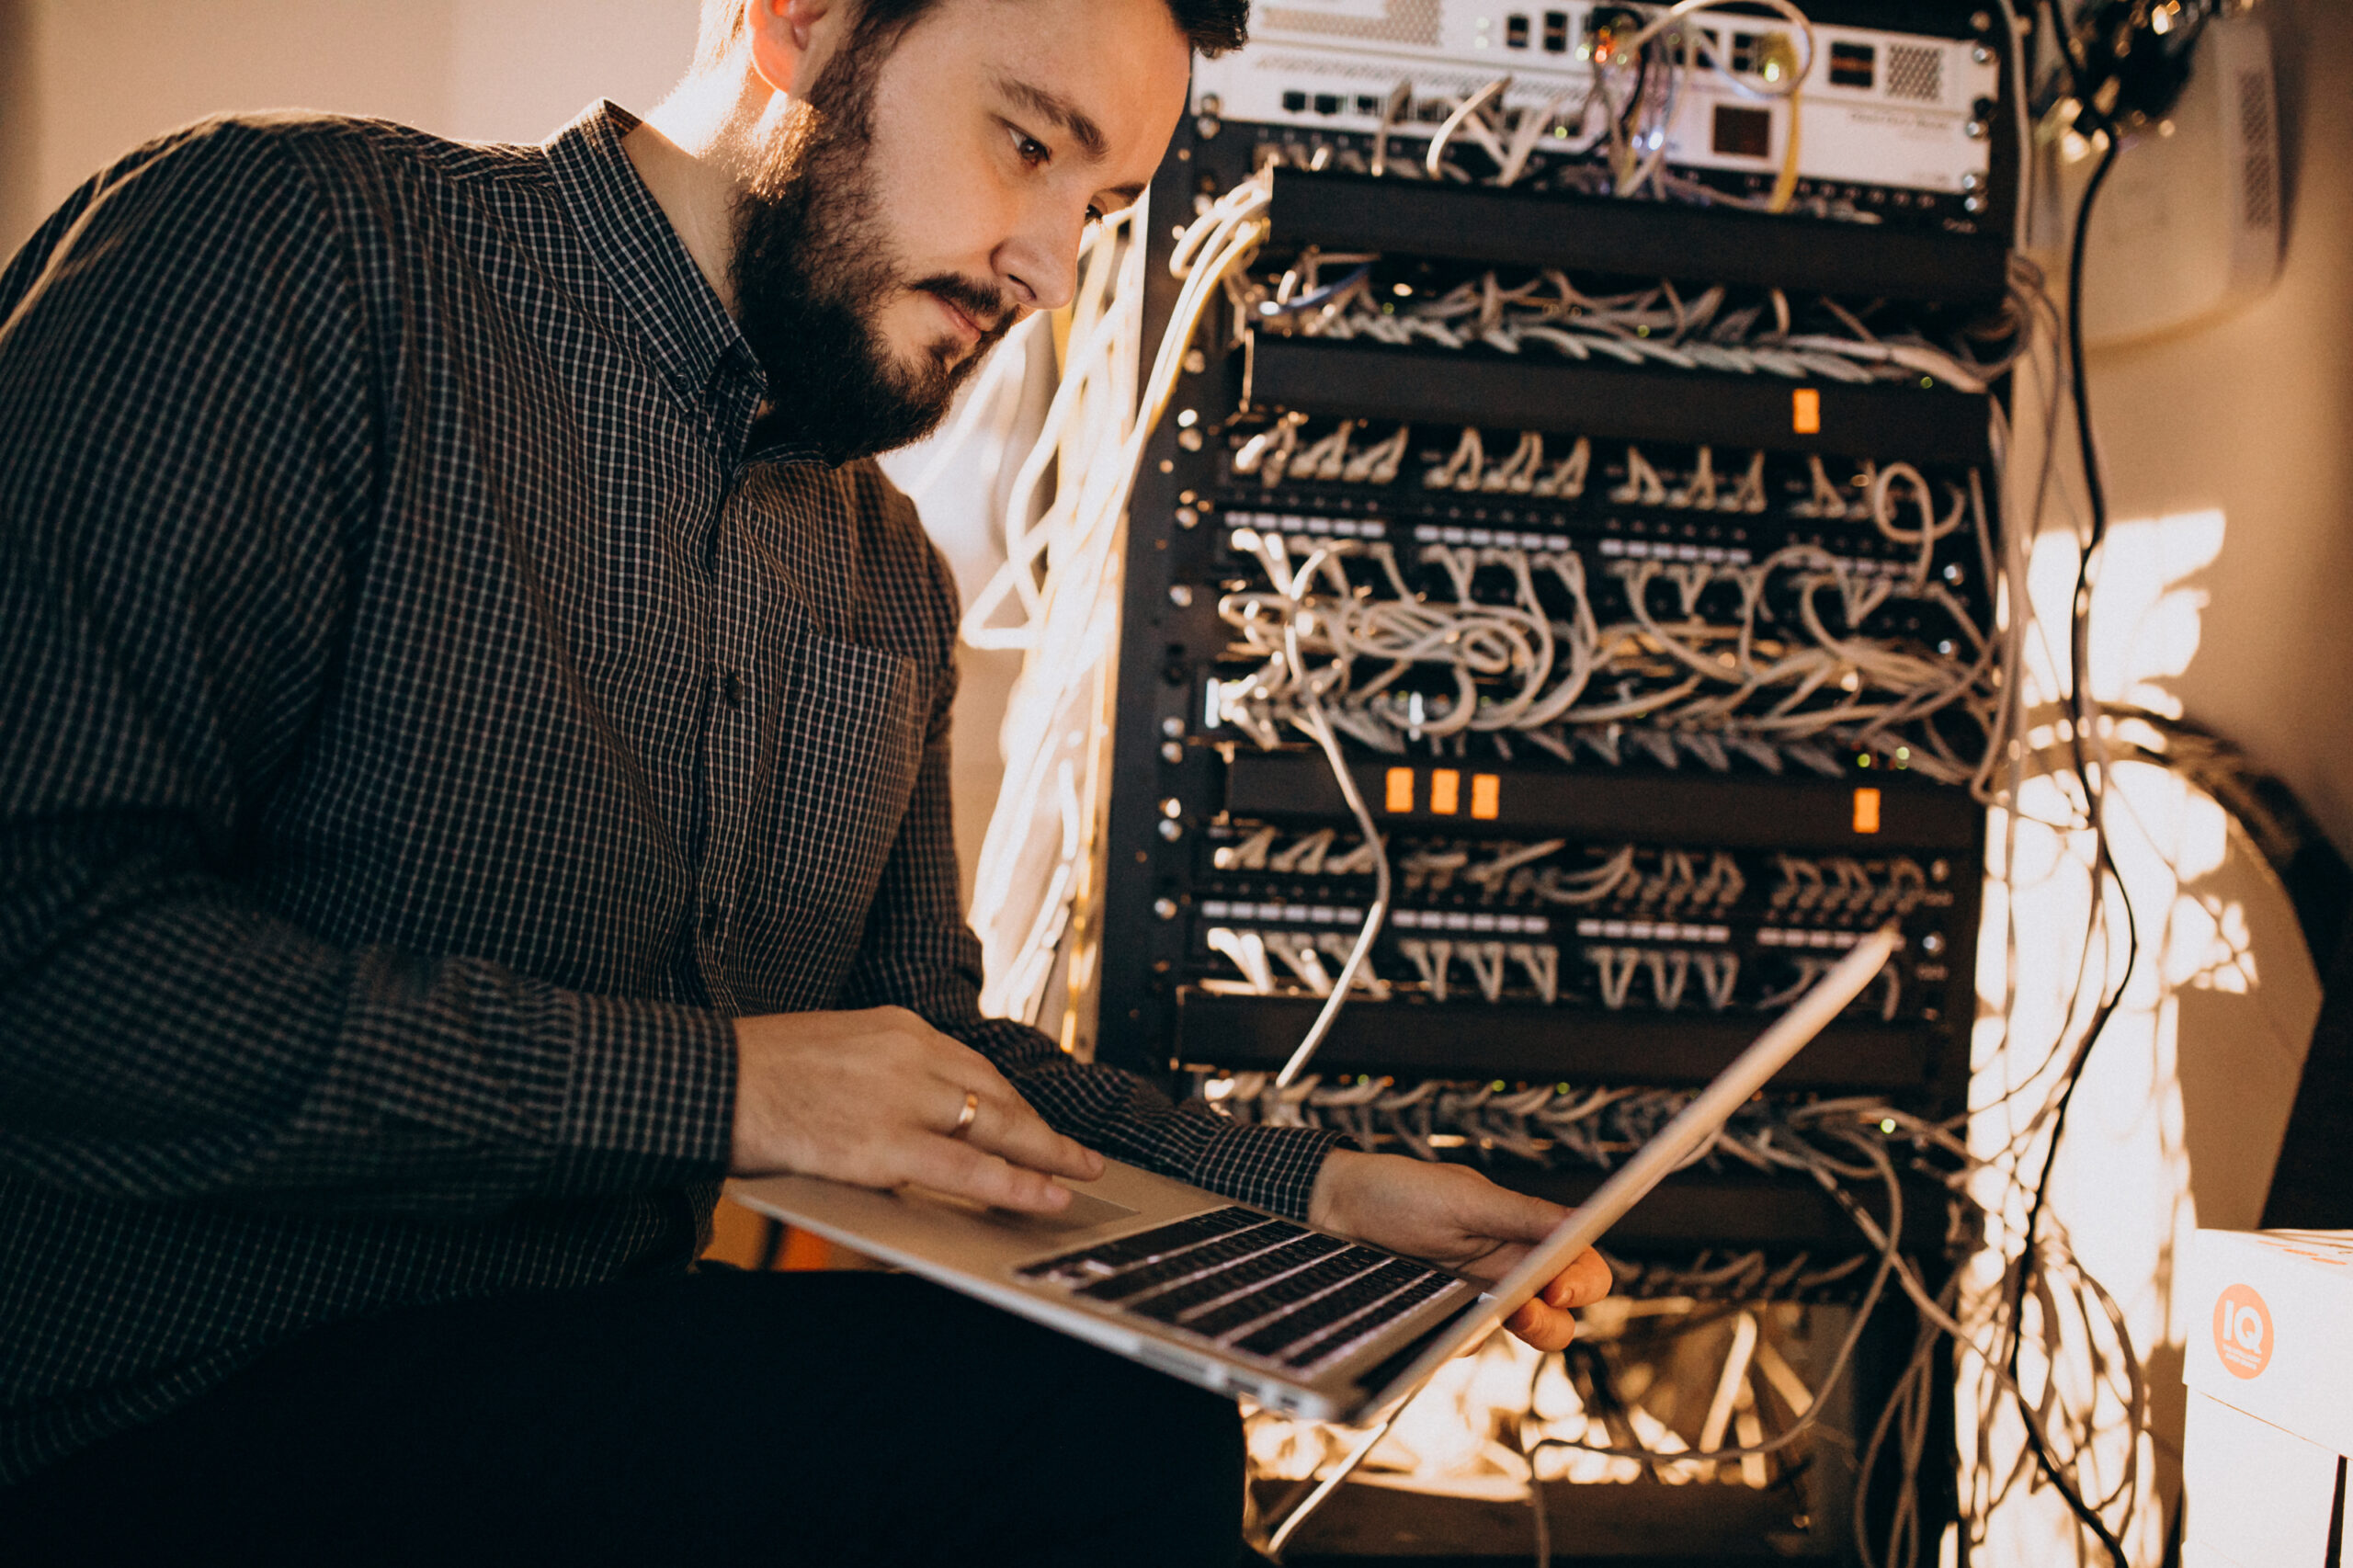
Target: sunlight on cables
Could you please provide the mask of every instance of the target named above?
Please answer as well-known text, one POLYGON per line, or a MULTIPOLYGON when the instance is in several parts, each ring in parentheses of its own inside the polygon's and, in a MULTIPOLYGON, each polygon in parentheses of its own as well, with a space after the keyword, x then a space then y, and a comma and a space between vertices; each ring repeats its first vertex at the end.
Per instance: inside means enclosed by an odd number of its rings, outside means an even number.
MULTIPOLYGON (((2086 1271, 2106 1282, 2115 1300, 2112 1322, 2060 1320, 2048 1298, 2033 1302, 2019 1377, 2045 1424, 2075 1434, 2078 1481, 2142 1562, 2161 1556, 2165 1522, 2154 1483, 2157 1440, 2146 1426, 2150 1390, 2123 1376, 2114 1352, 2125 1341, 2154 1358, 2179 1346, 2185 1326, 2170 1317, 2172 1259, 2197 1225, 2180 1074, 2186 1052, 2230 1051, 2239 1076, 2262 1075, 2260 1040, 2308 1031, 2317 992, 2291 939, 2258 969, 2254 925, 2284 923, 2285 896, 2222 808, 2177 771, 2124 755, 2146 726, 2120 717, 2095 738, 2114 751, 2109 831, 2117 880, 2099 894, 2108 917, 2096 923, 2094 861, 2084 799, 2073 778, 2059 771, 2022 780, 2014 813, 1995 812, 1980 962, 1971 1149, 1994 1223, 1963 1280, 1962 1317, 1982 1323, 2004 1312, 2002 1253, 2020 1244, 2024 1191, 2014 1173, 2038 1171, 2048 1148, 2052 1099, 2092 996, 2124 986, 2117 1011, 2090 1059, 2052 1184, 2052 1210, 2086 1271), (2127 985, 2116 912, 2128 894, 2142 928, 2142 956, 2127 985), (2184 1037, 2183 997, 2204 994, 2202 1038, 2184 1037)), ((2165 681, 2186 670, 2197 652, 2203 597, 2194 578, 2219 555, 2226 529, 2220 513, 2206 511, 2112 525, 2096 589, 2089 662, 2092 694, 2104 704, 2170 715, 2180 710, 2165 681)), ((1966 1497, 1979 1521, 1971 1560, 2025 1564, 2073 1558, 2077 1531, 2065 1506, 2034 1481, 2016 1404, 1988 1386, 1988 1362, 1963 1358, 1959 1418, 1966 1497)), ((2066 655, 2036 634, 2025 651, 2023 751, 2057 753, 2067 744, 2066 655)), ((2028 574, 2040 627, 2063 628, 2076 573, 2076 541, 2063 528, 2037 540, 2028 574)), ((2261 1142, 2265 1114, 2285 1121, 2286 1095, 2275 1108, 2238 1108, 2249 1142, 2261 1142)), ((2292 1062, 2270 1072, 2292 1092, 2292 1062)))
MULTIPOLYGON (((1687 1484, 1738 1486, 1760 1492, 1784 1481, 1788 1462, 1756 1453, 1728 1460, 1676 1457, 1692 1450, 1762 1444, 1768 1406, 1779 1423, 1812 1407, 1817 1391, 1797 1369, 1847 1325, 1845 1309, 1785 1302, 1737 1306, 1689 1297, 1630 1298, 1622 1293, 1584 1312, 1578 1349, 1567 1357, 1545 1356, 1502 1333, 1443 1369, 1407 1407, 1355 1474, 1358 1483, 1451 1497, 1526 1503, 1531 1480, 1585 1485, 1687 1484), (1631 1444, 1652 1449, 1654 1461, 1607 1451, 1631 1444)), ((1304 1482, 1341 1458, 1353 1436, 1347 1430, 1251 1408, 1245 1429, 1254 1473, 1265 1481, 1304 1482)))

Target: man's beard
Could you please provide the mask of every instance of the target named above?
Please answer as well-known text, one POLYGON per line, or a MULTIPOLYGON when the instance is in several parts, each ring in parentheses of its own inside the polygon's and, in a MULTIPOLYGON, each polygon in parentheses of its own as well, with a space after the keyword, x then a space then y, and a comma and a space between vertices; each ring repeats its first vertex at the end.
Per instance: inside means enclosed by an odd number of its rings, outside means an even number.
POLYGON ((810 442, 834 465, 910 444, 938 428, 959 388, 1014 323, 1017 313, 999 293, 954 274, 905 279, 878 226, 870 115, 874 81, 893 38, 853 39, 814 83, 768 163, 739 200, 735 248, 731 271, 740 329, 766 372, 776 437, 810 442), (969 316, 983 335, 965 353, 961 337, 943 333, 912 367, 897 361, 881 335, 883 310, 909 288, 945 300, 969 316))

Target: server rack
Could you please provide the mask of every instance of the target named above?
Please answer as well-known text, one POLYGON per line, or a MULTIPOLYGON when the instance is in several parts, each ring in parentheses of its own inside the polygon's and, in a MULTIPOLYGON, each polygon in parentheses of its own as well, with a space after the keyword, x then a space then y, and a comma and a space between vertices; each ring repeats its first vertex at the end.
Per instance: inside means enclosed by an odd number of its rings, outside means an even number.
MULTIPOLYGON (((1903 461, 1935 489, 1995 505, 1987 437, 1992 386, 1854 381, 1515 352, 1326 340, 1220 305, 1203 325, 1136 484, 1130 522, 1107 843, 1097 1055, 1192 1092, 1278 1069, 1318 1013, 1372 896, 1353 819, 1325 758, 1295 732, 1258 736, 1220 711, 1242 659, 1223 603, 1264 581, 1266 540, 1294 558, 1345 540, 1336 584, 1384 594, 1370 548, 1386 545, 1395 591, 1503 597, 1501 561, 1574 562, 1594 599, 1677 596, 1670 571, 1716 595, 1736 571, 1796 548, 1836 556, 1858 580, 1892 581, 1913 571, 1915 546, 1817 503, 1822 475, 1903 461), (1588 455, 1575 493, 1430 483, 1466 427, 1588 455), (1252 468, 1248 453, 1289 426, 1294 451, 1336 429, 1404 443, 1386 483, 1252 468), (1736 504, 1677 504, 1639 469, 1687 482, 1709 460, 1757 483, 1736 504)), ((1930 1120, 1966 1109, 1984 812, 1899 724, 1867 744, 1761 744, 1706 730, 1591 722, 1534 740, 1508 730, 1344 740, 1352 778, 1380 823, 1398 886, 1370 968, 1312 1066, 1326 1085, 1445 1082, 1464 1094, 1698 1085, 1714 1074, 1777 1004, 1860 931, 1893 918, 1904 936, 1890 978, 1802 1055, 1775 1089, 1800 1097, 1865 1094, 1930 1120), (1611 856, 1631 857, 1609 896, 1556 903, 1590 889, 1611 856)), ((1555 269, 1602 289, 1650 281, 1832 300, 1931 333, 1995 312, 2006 285, 2008 157, 1997 142, 1968 218, 1954 200, 1875 222, 1592 196, 1560 179, 1529 189, 1350 174, 1374 149, 1365 131, 1227 116, 1200 86, 1153 191, 1147 341, 1164 330, 1176 290, 1166 263, 1182 219, 1253 176, 1272 176, 1266 278, 1309 252, 1365 254, 1381 287, 1422 299, 1491 268, 1555 269)), ((1545 1485, 1552 1507, 1594 1528, 1579 1551, 1637 1561, 1718 1560, 1745 1540, 1761 1559, 1847 1560, 1852 1480, 1818 1454, 1761 1489, 1545 1485)), ((1674 1178, 1608 1244, 1635 1278, 1690 1280, 1692 1262, 1745 1250, 1779 1261, 1859 1250, 1851 1204, 1885 1221, 1887 1198, 1711 1162, 1674 1178)), ((1402 1532, 1450 1559, 1526 1551, 1524 1526, 1497 1524, 1490 1508, 1367 1490, 1324 1530, 1324 1549, 1393 1555, 1402 1532)), ((1915 1320, 1886 1301, 1828 1423, 1866 1434, 1914 1347, 1915 1320)), ((1906 1250, 1938 1282, 1972 1239, 1933 1168, 1905 1173, 1906 1250)), ((1967 526, 1932 542, 1934 583, 1982 629, 1995 621, 1994 546, 1967 526)), ((1981 10, 1936 6, 1850 7, 1843 19, 1972 47, 1999 62, 2009 41, 1981 10)), ((1498 1181, 1571 1203, 1601 1179, 1593 1163, 1519 1160, 1472 1137, 1423 1152, 1483 1162, 1498 1181)), ((1929 1460, 1916 1484, 1929 1537, 1955 1512, 1949 1392, 1934 1400, 1929 1460)), ((1923 601, 1894 597, 1848 628, 1934 642, 1949 630, 1923 601)), ((1858 1277, 1748 1299, 1841 1321, 1858 1277)), ((1884 1517, 1898 1482, 1880 1474, 1864 1517, 1884 1517)), ((1566 25, 1591 28, 1609 7, 1578 7, 1566 25)))

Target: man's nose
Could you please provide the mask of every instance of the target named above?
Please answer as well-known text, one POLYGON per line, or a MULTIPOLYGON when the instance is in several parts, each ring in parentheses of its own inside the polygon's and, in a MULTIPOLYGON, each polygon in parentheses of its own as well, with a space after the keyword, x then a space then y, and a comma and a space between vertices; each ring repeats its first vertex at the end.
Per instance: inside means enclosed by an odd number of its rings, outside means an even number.
POLYGON ((1083 211, 1074 223, 1060 212, 1038 211, 1006 240, 999 254, 999 273, 1006 280, 1011 304, 1049 312, 1068 305, 1075 294, 1078 251, 1085 231, 1083 211))

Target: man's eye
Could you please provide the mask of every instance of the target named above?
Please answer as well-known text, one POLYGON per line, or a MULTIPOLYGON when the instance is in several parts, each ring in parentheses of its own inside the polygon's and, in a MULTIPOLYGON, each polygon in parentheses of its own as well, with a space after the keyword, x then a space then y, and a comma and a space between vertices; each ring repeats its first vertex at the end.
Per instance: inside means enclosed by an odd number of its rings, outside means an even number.
POLYGON ((1087 224, 1092 225, 1100 222, 1104 215, 1098 207, 1091 204, 1086 209, 1085 221, 1087 224))
POLYGON ((1033 166, 1042 165, 1051 160, 1051 150, 1035 138, 1016 131, 1014 134, 1017 156, 1027 165, 1033 166))

